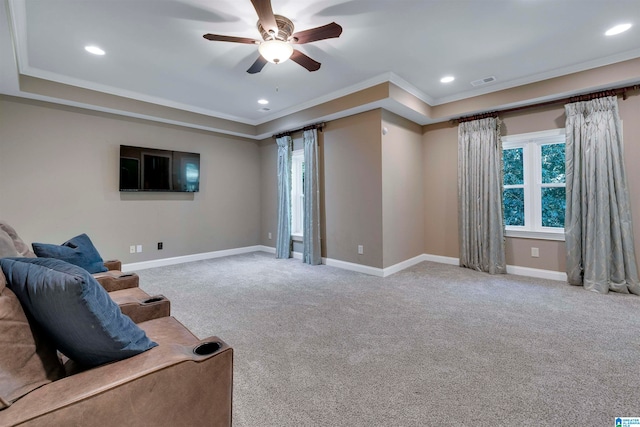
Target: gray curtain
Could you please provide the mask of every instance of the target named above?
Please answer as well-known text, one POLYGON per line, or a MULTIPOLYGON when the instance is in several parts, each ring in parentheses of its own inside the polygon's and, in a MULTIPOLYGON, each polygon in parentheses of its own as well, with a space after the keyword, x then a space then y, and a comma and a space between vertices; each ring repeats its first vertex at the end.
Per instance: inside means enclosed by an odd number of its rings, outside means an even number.
POLYGON ((277 229, 276 252, 276 258, 289 258, 291 254, 291 155, 291 148, 292 140, 290 136, 284 136, 276 139, 278 150, 277 170, 278 184, 278 210, 277 229))
POLYGON ((458 201, 460 266, 495 274, 506 273, 502 200, 502 149, 499 136, 499 122, 497 118, 486 118, 478 120, 460 123, 458 130, 458 201))
POLYGON ((623 142, 616 96, 565 105, 566 117, 566 204, 565 237, 567 256, 566 268, 569 283, 573 285, 583 285, 586 289, 606 294, 609 290, 626 293, 630 292, 640 295, 640 289, 635 255, 631 213, 623 159, 623 142))
POLYGON ((319 192, 318 161, 317 129, 313 129, 304 131, 304 203, 303 226, 303 262, 308 264, 315 265, 321 264, 320 227, 319 192))

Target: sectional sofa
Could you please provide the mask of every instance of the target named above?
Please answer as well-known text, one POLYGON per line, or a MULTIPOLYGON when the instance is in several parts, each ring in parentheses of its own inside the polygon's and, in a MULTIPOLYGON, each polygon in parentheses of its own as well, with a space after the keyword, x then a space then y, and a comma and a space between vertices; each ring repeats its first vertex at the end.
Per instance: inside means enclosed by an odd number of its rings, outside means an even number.
MULTIPOLYGON (((230 426, 232 413, 233 349, 218 337, 198 338, 170 314, 170 302, 162 296, 150 296, 139 288, 137 275, 123 276, 115 269, 101 276, 108 278, 103 287, 95 276, 83 268, 60 259, 36 257, 10 226, 0 221, 0 335, 2 350, 0 354, 0 426, 147 426, 175 426, 179 425, 230 426)), ((118 262, 108 266, 118 268, 118 262)))

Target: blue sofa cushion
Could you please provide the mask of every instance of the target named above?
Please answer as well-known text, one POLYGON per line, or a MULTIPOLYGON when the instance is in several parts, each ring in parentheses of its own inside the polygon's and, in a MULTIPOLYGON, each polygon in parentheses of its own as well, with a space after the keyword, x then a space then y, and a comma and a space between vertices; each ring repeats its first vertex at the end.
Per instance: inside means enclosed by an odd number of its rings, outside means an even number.
POLYGON ((102 258, 90 239, 86 234, 82 234, 69 240, 61 245, 38 243, 33 243, 32 246, 35 254, 39 257, 60 259, 83 268, 92 274, 107 271, 102 258))
POLYGON ((108 294, 87 271, 79 267, 57 259, 47 258, 5 258, 0 260, 0 265, 6 277, 8 286, 17 296, 23 307, 49 336, 63 354, 81 364, 90 367, 127 358, 145 351, 157 345, 128 317, 122 314, 121 310, 108 294))

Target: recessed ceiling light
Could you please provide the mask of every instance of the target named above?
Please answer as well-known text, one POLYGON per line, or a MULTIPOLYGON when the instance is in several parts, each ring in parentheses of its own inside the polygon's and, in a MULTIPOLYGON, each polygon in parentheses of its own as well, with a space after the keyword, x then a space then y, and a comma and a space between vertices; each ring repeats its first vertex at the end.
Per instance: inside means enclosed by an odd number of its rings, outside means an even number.
POLYGON ((446 76, 442 78, 441 77, 440 82, 445 83, 449 83, 455 80, 456 79, 452 76, 446 76))
POLYGON ((625 24, 616 25, 605 32, 605 35, 610 36, 619 34, 626 31, 631 28, 632 24, 627 23, 625 24))
POLYGON ((105 51, 100 48, 96 46, 85 46, 85 49, 86 51, 95 55, 104 55, 105 53, 105 51))
POLYGON ((265 99, 261 99, 257 101, 259 102, 258 103, 262 105, 265 105, 269 103, 269 101, 265 99))

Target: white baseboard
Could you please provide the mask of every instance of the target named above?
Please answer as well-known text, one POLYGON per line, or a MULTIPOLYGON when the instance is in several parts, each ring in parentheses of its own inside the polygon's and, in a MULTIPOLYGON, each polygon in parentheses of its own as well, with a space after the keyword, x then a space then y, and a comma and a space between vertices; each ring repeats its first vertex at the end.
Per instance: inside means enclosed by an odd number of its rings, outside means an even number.
POLYGON ((516 266, 507 265, 507 273, 510 274, 539 278, 561 281, 567 282, 567 274, 564 272, 555 271, 538 269, 526 267, 516 266))
MULTIPOLYGON (((424 261, 428 261, 452 265, 459 265, 459 258, 428 254, 422 254, 383 269, 329 258, 322 258, 322 263, 326 265, 379 277, 387 277, 398 272, 424 261)), ((223 250, 197 254, 132 263, 123 264, 122 271, 129 272, 151 268, 178 264, 260 251, 275 254, 275 248, 263 245, 256 245, 247 247, 223 250)), ((567 275, 563 272, 507 265, 507 273, 517 275, 561 281, 567 281, 567 275)), ((296 259, 302 259, 302 253, 293 251, 292 256, 296 259)))
MULTIPOLYGON (((546 279, 562 281, 567 281, 567 276, 565 272, 539 269, 519 266, 507 265, 507 273, 509 274, 546 279)), ((447 257, 435 255, 425 254, 425 260, 435 262, 454 265, 459 265, 459 258, 447 257)))
MULTIPOLYGON (((384 277, 384 271, 381 269, 360 264, 322 257, 322 265, 332 266, 346 270, 358 272, 374 276, 380 277, 384 277)), ((301 252, 292 251, 291 256, 293 259, 302 260, 303 256, 301 252)), ((275 248, 266 247, 268 252, 275 253, 275 248)))
POLYGON ((358 272, 374 276, 380 277, 384 277, 384 273, 383 269, 373 267, 360 264, 342 261, 329 258, 323 258, 323 264, 330 266, 352 271, 358 272))
POLYGON ((383 273, 382 277, 386 277, 405 269, 424 261, 428 260, 426 254, 422 254, 413 258, 403 261, 392 266, 387 267, 383 269, 383 273))
MULTIPOLYGON (((248 246, 250 247, 237 248, 210 252, 160 259, 133 263, 123 264, 122 269, 123 272, 128 272, 152 268, 157 267, 166 266, 196 261, 223 257, 253 252, 261 251, 263 247, 261 246, 248 246)), ((273 251, 275 254, 275 249, 273 251)))
POLYGON ((455 265, 459 265, 459 258, 448 257, 444 256, 428 254, 424 254, 425 259, 423 260, 428 261, 435 262, 445 264, 455 265))
POLYGON ((276 248, 274 247, 267 246, 263 245, 259 245, 258 248, 259 251, 266 252, 274 254, 276 253, 276 248))

